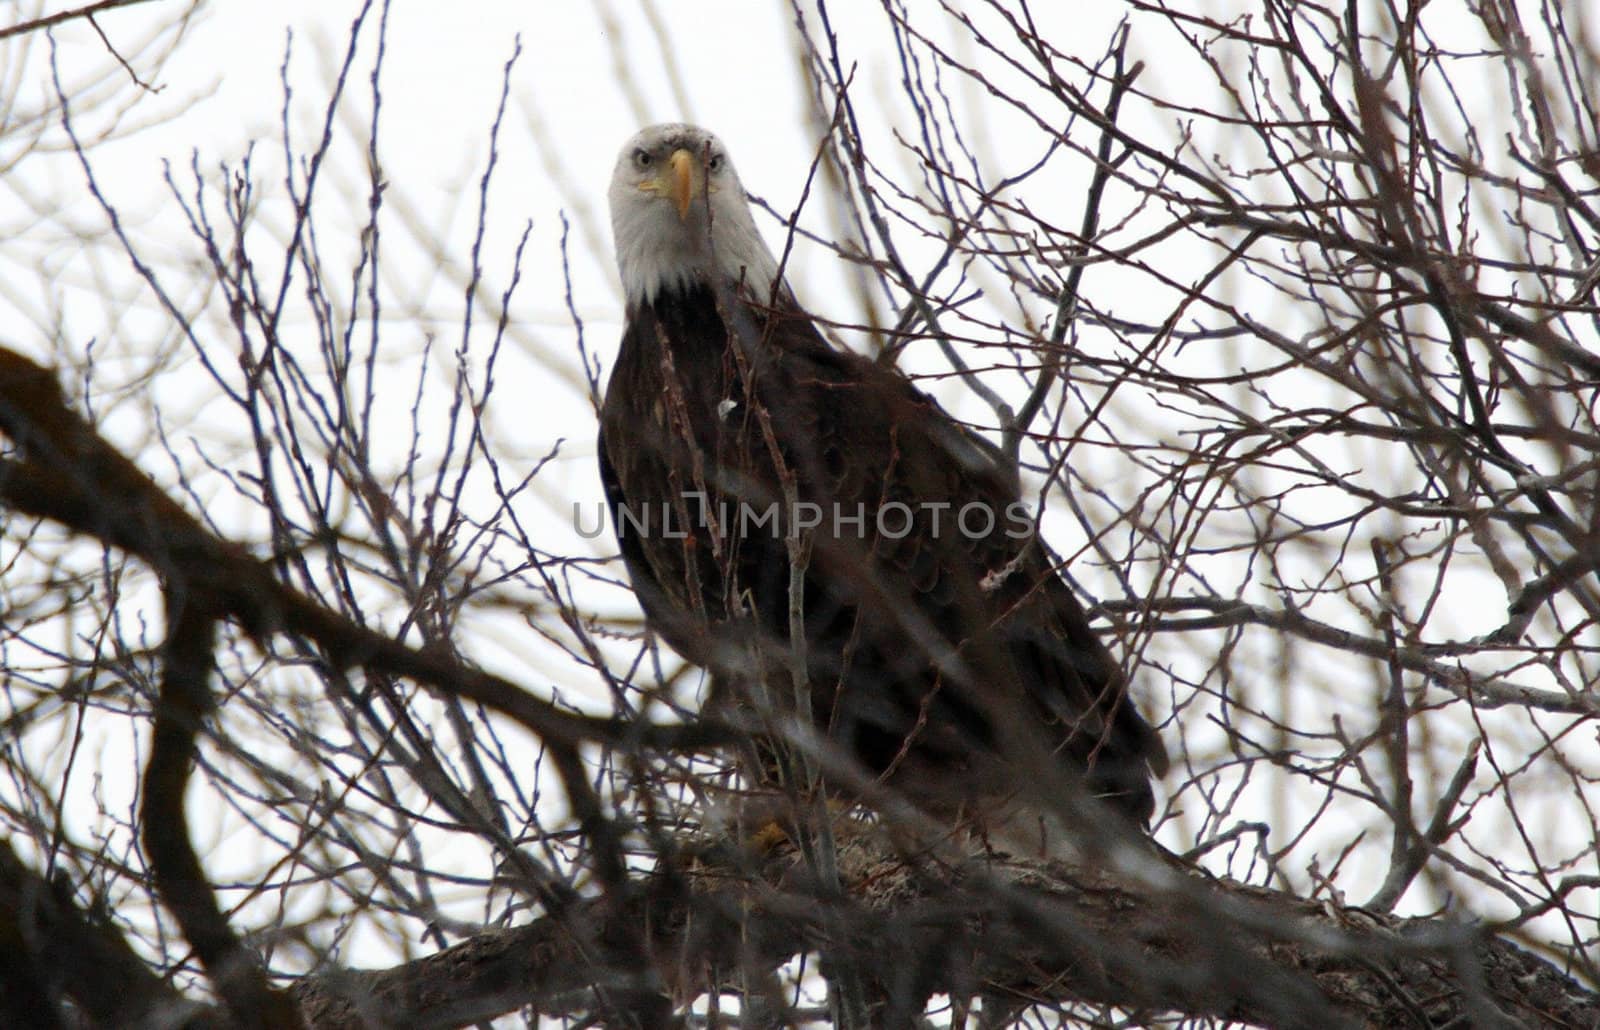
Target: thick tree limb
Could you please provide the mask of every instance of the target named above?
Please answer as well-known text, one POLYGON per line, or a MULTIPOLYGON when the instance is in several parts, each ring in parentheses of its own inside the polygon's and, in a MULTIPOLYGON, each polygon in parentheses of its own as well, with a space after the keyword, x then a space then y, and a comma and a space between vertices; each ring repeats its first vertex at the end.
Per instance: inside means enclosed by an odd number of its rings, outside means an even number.
POLYGON ((807 888, 800 858, 787 848, 750 870, 735 860, 702 855, 685 875, 660 872, 642 881, 628 901, 588 900, 570 915, 594 928, 581 949, 550 920, 481 935, 448 950, 392 969, 309 978, 295 987, 313 1026, 457 1026, 525 1006, 548 1016, 588 1009, 595 985, 662 991, 681 1000, 709 989, 711 973, 754 961, 772 966, 819 946, 825 927, 845 927, 847 953, 880 988, 880 1025, 918 1014, 927 995, 984 996, 986 1008, 1085 1001, 1128 1008, 1235 1019, 1267 1027, 1594 1027, 1600 1019, 1600 997, 1518 946, 1469 925, 1385 916, 1258 888, 1188 876, 1161 889, 1086 870, 994 859, 969 868, 911 867, 874 834, 844 834, 840 858, 849 879, 843 900, 807 888), (648 974, 626 964, 626 954, 594 943, 644 933, 659 965, 648 974))
MULTIPOLYGON (((449 949, 390 969, 323 973, 291 986, 309 1024, 317 1028, 458 1027, 523 1008, 548 1016, 597 1011, 611 1025, 669 1025, 668 1008, 728 981, 742 963, 771 967, 820 946, 823 932, 844 933, 844 951, 879 988, 881 1024, 895 1023, 932 993, 984 997, 987 1012, 1028 1004, 1100 1003, 1138 1010, 1235 1019, 1265 1027, 1592 1027, 1600 1023, 1600 996, 1514 944, 1469 925, 1391 917, 1243 885, 1188 876, 1158 888, 1095 871, 996 858, 957 868, 910 863, 867 827, 840 834, 847 897, 830 896, 810 885, 795 849, 782 847, 757 862, 716 847, 638 880, 626 895, 584 899, 564 914, 511 929, 489 930, 449 949), (639 967, 640 944, 655 958, 652 969, 639 967)), ((67 982, 47 981, 104 1020, 186 1005, 200 1027, 213 1018, 143 969, 113 930, 94 926, 6 851, 0 851, 0 934, 29 942, 7 962, 60 969, 67 982)))
POLYGON ((303 1025, 291 1001, 270 987, 258 958, 244 947, 219 907, 191 839, 185 801, 201 720, 213 709, 210 688, 218 611, 211 598, 190 592, 179 582, 166 589, 168 636, 162 651, 163 671, 149 758, 141 781, 140 840, 149 861, 159 896, 174 915, 239 1026, 262 1030, 295 1030, 303 1025))
POLYGON ((0 347, 0 430, 22 447, 26 460, 0 460, 0 504, 30 515, 51 520, 146 560, 164 575, 214 597, 220 613, 236 620, 260 641, 277 632, 297 633, 318 644, 329 662, 340 668, 361 667, 406 678, 505 714, 549 743, 571 745, 584 742, 662 750, 697 750, 732 741, 731 732, 708 723, 688 726, 641 725, 632 720, 586 716, 558 707, 502 678, 464 666, 450 657, 422 652, 360 625, 317 604, 277 580, 269 566, 240 547, 209 532, 67 407, 52 373, 14 352, 0 347))
POLYGON ((97 1025, 186 1027, 190 1030, 210 1030, 223 1025, 208 1008, 185 997, 153 971, 132 950, 114 926, 90 918, 75 905, 69 884, 48 881, 28 867, 5 841, 0 841, 0 1022, 7 1026, 44 1028, 63 1025, 63 999, 70 999, 79 1014, 97 1025))

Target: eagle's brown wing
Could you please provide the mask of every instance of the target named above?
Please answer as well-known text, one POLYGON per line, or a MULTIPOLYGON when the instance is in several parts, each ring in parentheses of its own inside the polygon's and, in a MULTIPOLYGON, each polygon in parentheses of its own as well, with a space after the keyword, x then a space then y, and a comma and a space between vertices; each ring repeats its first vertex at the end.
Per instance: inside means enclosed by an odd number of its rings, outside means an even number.
MULTIPOLYGON (((1015 790, 1022 771, 1006 752, 1022 732, 1039 750, 1056 752, 1098 794, 1140 821, 1154 806, 1148 776, 1165 768, 1162 745, 1127 697, 1124 677, 1050 559, 1026 530, 1009 477, 981 444, 899 374, 829 346, 799 311, 780 312, 761 322, 762 339, 745 343, 741 362, 724 346, 685 350, 679 338, 729 340, 719 322, 706 337, 700 314, 647 313, 633 322, 602 412, 602 471, 613 506, 673 502, 684 490, 704 491, 732 513, 782 500, 785 482, 822 517, 812 534, 803 608, 813 721, 870 770, 887 778, 927 807, 952 810, 1015 790)), ((753 638, 781 655, 790 636, 789 559, 780 528, 740 529, 722 518, 715 533, 691 520, 682 539, 623 535, 623 553, 647 616, 677 650, 733 682, 764 674, 764 663, 739 664, 753 638)))

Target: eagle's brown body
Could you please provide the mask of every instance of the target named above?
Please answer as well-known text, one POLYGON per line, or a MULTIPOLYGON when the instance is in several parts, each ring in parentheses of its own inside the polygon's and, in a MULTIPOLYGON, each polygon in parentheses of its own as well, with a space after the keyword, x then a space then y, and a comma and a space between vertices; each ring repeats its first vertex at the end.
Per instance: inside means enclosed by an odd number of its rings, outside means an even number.
POLYGON ((727 283, 667 289, 633 308, 601 411, 600 468, 629 574, 651 625, 683 656, 712 670, 721 689, 784 710, 795 695, 785 670, 791 650, 791 557, 781 524, 744 518, 790 499, 817 505, 822 522, 809 532, 801 606, 811 722, 861 765, 934 813, 972 812, 1007 801, 1032 774, 1011 751, 1022 733, 1037 756, 1053 751, 1069 778, 1138 820, 1147 821, 1154 803, 1148 777, 1166 766, 1163 747, 1127 697, 1124 678, 1041 546, 1027 538, 1014 487, 994 454, 896 372, 830 346, 784 294, 770 312, 727 283))

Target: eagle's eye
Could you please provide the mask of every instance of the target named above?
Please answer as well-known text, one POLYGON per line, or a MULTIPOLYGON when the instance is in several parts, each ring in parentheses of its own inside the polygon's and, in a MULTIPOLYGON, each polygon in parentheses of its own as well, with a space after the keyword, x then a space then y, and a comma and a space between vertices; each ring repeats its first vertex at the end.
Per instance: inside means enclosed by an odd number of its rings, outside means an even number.
POLYGON ((643 148, 634 150, 633 161, 636 168, 642 170, 647 168, 651 165, 653 158, 651 154, 643 148))
POLYGON ((715 174, 721 171, 725 162, 725 156, 721 153, 714 153, 710 157, 707 163, 707 167, 710 173, 715 174))

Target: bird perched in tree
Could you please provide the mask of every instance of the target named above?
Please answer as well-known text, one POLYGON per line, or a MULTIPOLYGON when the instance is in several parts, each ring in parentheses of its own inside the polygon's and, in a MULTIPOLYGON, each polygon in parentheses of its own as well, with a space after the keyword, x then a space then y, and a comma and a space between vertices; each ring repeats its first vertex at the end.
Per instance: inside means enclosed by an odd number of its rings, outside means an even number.
POLYGON ((999 450, 957 422, 895 370, 829 344, 781 280, 779 265, 757 230, 739 177, 718 137, 692 125, 646 127, 623 146, 608 193, 617 259, 626 298, 627 326, 600 412, 599 469, 628 573, 650 626, 676 651, 713 673, 712 704, 738 704, 778 734, 805 719, 865 776, 879 778, 929 813, 963 821, 966 829, 1016 848, 1051 849, 1031 828, 1039 783, 1073 784, 1142 823, 1154 810, 1150 777, 1166 771, 1165 749, 1128 696, 1126 680, 1035 534, 1014 477, 999 450))

